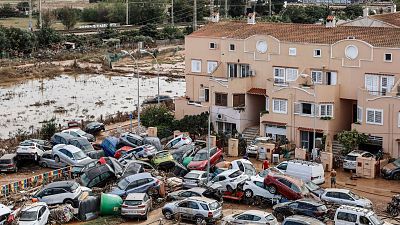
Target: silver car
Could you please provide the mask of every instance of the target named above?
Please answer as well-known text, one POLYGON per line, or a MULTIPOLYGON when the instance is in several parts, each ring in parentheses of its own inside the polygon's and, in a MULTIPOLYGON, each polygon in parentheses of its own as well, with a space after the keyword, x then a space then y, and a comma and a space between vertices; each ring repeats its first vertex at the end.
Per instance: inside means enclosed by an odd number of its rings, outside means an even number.
POLYGON ((55 169, 62 168, 67 166, 67 164, 63 162, 56 162, 53 157, 52 152, 53 151, 47 151, 43 153, 43 154, 39 160, 39 165, 45 168, 51 168, 55 169))
POLYGON ((56 162, 62 162, 67 163, 67 164, 72 166, 78 164, 91 161, 91 158, 90 158, 80 149, 72 145, 71 145, 60 144, 53 147, 52 152, 54 158, 56 162))
POLYGON ((320 196, 320 199, 325 202, 332 203, 340 205, 349 205, 354 206, 371 209, 373 207, 372 203, 369 199, 361 197, 351 191, 347 189, 331 188, 327 188, 324 193, 320 196))
POLYGON ((204 224, 204 222, 209 223, 215 222, 221 219, 223 215, 222 214, 222 207, 220 203, 215 200, 202 197, 191 197, 183 200, 168 203, 163 207, 162 212, 165 218, 169 220, 173 219, 175 217, 181 218, 181 219, 194 221, 198 224, 204 224))
POLYGON ((121 211, 121 215, 127 217, 139 217, 143 218, 147 220, 148 214, 151 210, 152 206, 152 201, 150 197, 145 193, 132 193, 128 194, 125 200, 122 205, 121 211))
POLYGON ((244 212, 236 214, 232 214, 227 216, 222 219, 221 225, 240 224, 260 224, 277 225, 279 224, 276 218, 270 213, 264 211, 256 210, 249 210, 244 212))
POLYGON ((207 180, 207 173, 206 171, 192 170, 183 177, 183 188, 190 188, 202 186, 204 184, 206 184, 207 180))

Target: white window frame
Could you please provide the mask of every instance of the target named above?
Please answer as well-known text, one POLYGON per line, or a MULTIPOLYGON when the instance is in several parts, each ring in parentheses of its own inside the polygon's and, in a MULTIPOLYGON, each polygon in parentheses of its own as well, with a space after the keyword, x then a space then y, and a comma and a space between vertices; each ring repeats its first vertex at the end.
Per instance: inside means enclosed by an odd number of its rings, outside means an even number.
POLYGON ((316 104, 315 103, 305 102, 295 102, 294 105, 294 114, 306 117, 313 117, 318 114, 318 107, 316 108, 316 104), (311 112, 312 113, 308 114, 303 113, 303 104, 310 104, 311 106, 311 112), (317 109, 317 112, 315 112, 315 108, 316 110, 317 109))
POLYGON ((328 117, 333 118, 334 111, 334 107, 333 104, 320 104, 319 107, 319 116, 322 117, 328 117), (323 107, 325 107, 325 112, 323 115, 323 107), (327 112, 329 112, 328 108, 330 107, 330 114, 327 112))
POLYGON ((285 84, 286 79, 285 78, 285 68, 278 67, 274 67, 273 69, 274 81, 275 84, 285 84), (282 83, 281 81, 277 82, 277 80, 282 80, 282 83), (279 71, 279 73, 276 73, 276 71, 279 71), (277 76, 278 75, 280 76, 277 76))
POLYGON ((368 124, 379 125, 383 125, 383 111, 382 109, 378 109, 366 108, 366 123, 368 124), (374 121, 373 122, 369 121, 368 120, 368 112, 371 112, 372 111, 374 112, 374 116, 373 117, 374 121), (376 122, 376 112, 380 112, 381 114, 381 121, 380 123, 376 122))
POLYGON ((297 80, 298 76, 298 68, 274 67, 273 68, 274 84, 277 85, 282 85, 287 86, 286 82, 289 82, 297 80), (291 72, 296 74, 296 76, 290 77, 290 79, 287 78, 289 78, 288 76, 290 70, 291 72), (280 71, 279 74, 277 73, 276 72, 276 71, 280 71), (277 80, 280 80, 278 83, 277 80), (278 75, 280 76, 277 76, 278 75))
POLYGON ((392 62, 393 60, 393 54, 391 53, 384 53, 384 61, 387 62, 392 62), (386 59, 386 55, 390 55, 390 60, 388 60, 386 59))
POLYGON ((400 112, 398 112, 398 126, 400 129, 400 112))
POLYGON ((192 59, 191 62, 191 72, 196 73, 201 73, 201 71, 202 61, 197 59, 192 59), (193 64, 195 63, 198 65, 193 64))
POLYGON ((359 106, 357 106, 357 122, 362 123, 363 117, 363 108, 359 106))
POLYGON ((269 96, 266 96, 266 104, 265 108, 267 112, 271 111, 269 110, 270 108, 270 103, 269 96))
POLYGON ((286 68, 285 71, 285 81, 289 82, 297 80, 298 74, 298 69, 294 68, 286 68), (294 74, 296 75, 292 77, 293 76, 288 76, 289 74, 293 75, 294 74), (289 71, 290 71, 292 72, 289 73, 289 71), (290 77, 290 79, 288 78, 290 77))
POLYGON ((297 49, 295 48, 289 48, 289 50, 288 54, 291 56, 296 56, 297 54, 297 49))
POLYGON ((236 45, 234 44, 229 44, 229 51, 235 51, 236 49, 236 45), (233 49, 231 48, 233 45, 233 49))
POLYGON ((283 114, 287 114, 287 106, 288 100, 286 99, 273 99, 273 111, 274 113, 283 114), (275 108, 275 102, 277 102, 278 108, 275 108))
POLYGON ((218 65, 218 63, 219 62, 215 61, 209 60, 211 61, 207 61, 207 72, 208 74, 212 74, 214 72, 218 65))
POLYGON ((322 55, 322 50, 320 49, 314 49, 313 53, 313 57, 318 58, 320 58, 322 55), (319 56, 317 53, 316 55, 317 51, 319 51, 319 56))
POLYGON ((324 73, 322 71, 314 70, 312 71, 311 72, 311 76, 314 84, 322 84, 323 82, 323 75, 324 73), (317 74, 318 76, 319 74, 319 80, 318 78, 317 74))
POLYGON ((210 42, 209 45, 209 49, 217 49, 217 43, 215 42, 210 42), (211 47, 211 46, 213 43, 214 47, 211 47))

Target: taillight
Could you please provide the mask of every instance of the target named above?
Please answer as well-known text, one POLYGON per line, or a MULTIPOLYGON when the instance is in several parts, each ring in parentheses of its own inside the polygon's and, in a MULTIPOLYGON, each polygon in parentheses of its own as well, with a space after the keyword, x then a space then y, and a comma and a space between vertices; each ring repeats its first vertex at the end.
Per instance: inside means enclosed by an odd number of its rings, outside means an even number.
POLYGON ((122 208, 128 208, 129 206, 124 204, 123 203, 122 208))
POLYGON ((212 212, 208 212, 208 216, 209 218, 213 217, 213 213, 212 212))
POLYGON ((140 206, 136 206, 139 208, 145 208, 145 205, 138 205, 140 206))
POLYGON ((155 183, 157 185, 159 185, 161 183, 160 180, 157 179, 155 183))
POLYGON ((182 140, 186 140, 186 137, 182 137, 182 140))
POLYGON ((13 167, 14 165, 13 164, 9 164, 8 167, 13 167))

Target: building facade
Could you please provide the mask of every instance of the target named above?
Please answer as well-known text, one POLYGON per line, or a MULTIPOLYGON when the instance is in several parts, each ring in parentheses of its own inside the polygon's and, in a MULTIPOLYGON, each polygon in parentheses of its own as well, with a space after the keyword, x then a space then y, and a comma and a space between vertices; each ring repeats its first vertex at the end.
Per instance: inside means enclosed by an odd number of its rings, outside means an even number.
POLYGON ((240 22, 221 22, 208 25, 186 37, 185 43, 186 59, 186 96, 176 100, 175 116, 181 119, 184 115, 195 114, 211 110, 212 121, 218 131, 235 131, 242 132, 250 126, 259 126, 261 135, 279 139, 286 138, 298 146, 312 149, 314 138, 320 138, 326 134, 327 143, 331 143, 337 133, 354 128, 369 135, 370 139, 394 157, 400 157, 400 90, 399 86, 400 70, 400 29, 390 28, 350 27, 328 27, 317 25, 259 23, 252 25, 240 22))

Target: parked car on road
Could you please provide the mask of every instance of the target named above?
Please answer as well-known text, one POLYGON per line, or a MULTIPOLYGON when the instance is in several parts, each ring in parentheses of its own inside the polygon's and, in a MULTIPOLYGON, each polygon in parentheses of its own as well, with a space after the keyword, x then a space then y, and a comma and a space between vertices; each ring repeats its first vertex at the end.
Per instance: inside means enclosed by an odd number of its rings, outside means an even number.
POLYGON ((121 216, 127 217, 131 218, 132 217, 138 218, 137 217, 147 220, 148 215, 151 210, 152 206, 152 201, 150 197, 145 193, 132 193, 128 194, 121 207, 121 216))
POLYGON ((251 179, 246 181, 245 182, 243 188, 244 193, 246 198, 252 198, 256 196, 261 197, 265 199, 271 200, 272 205, 276 203, 281 199, 280 195, 270 193, 268 189, 264 184, 264 179, 259 177, 254 176, 249 178, 251 179))
POLYGON ((157 152, 151 159, 151 163, 157 167, 161 169, 171 169, 174 167, 175 163, 173 157, 169 151, 159 151, 161 152, 157 152))
POLYGON ((240 170, 250 177, 253 176, 255 176, 257 173, 256 169, 252 163, 249 160, 245 159, 240 159, 236 160, 233 160, 230 164, 229 169, 238 169, 240 170))
POLYGON ((192 170, 183 177, 183 182, 182 184, 183 188, 188 188, 199 187, 206 184, 207 182, 207 171, 192 170))
POLYGON ((347 154, 344 160, 343 165, 343 169, 346 170, 356 170, 356 165, 357 157, 368 157, 366 158, 374 157, 374 155, 369 152, 360 150, 353 150, 353 151, 347 154))
POLYGON ((274 216, 279 220, 277 221, 283 221, 286 217, 294 215, 301 215, 308 216, 324 221, 326 218, 328 211, 327 207, 323 204, 322 203, 304 199, 299 199, 301 200, 295 200, 295 201, 279 203, 274 206, 273 207, 273 212, 274 216))
POLYGON ((357 207, 345 205, 343 205, 338 208, 337 209, 334 218, 334 224, 337 225, 391 225, 391 223, 386 222, 382 221, 382 219, 378 217, 372 209, 366 209, 361 207, 357 207))
POLYGON ((207 185, 207 186, 212 187, 219 187, 217 188, 223 191, 227 191, 232 192, 237 189, 239 185, 244 185, 245 181, 249 179, 249 177, 241 171, 237 169, 232 169, 223 172, 212 179, 207 185))
POLYGON ((192 143, 192 139, 187 135, 186 134, 182 134, 178 136, 169 141, 165 146, 164 149, 177 149, 185 145, 188 145, 192 143))
POLYGON ((259 147, 262 144, 268 143, 273 139, 269 137, 257 137, 257 139, 256 137, 248 147, 247 145, 246 152, 249 155, 256 155, 256 157, 259 153, 259 147))
POLYGON ((114 171, 108 164, 104 164, 92 168, 86 171, 81 175, 80 179, 80 183, 81 185, 89 188, 98 187, 103 187, 107 184, 112 182, 116 180, 116 176, 114 171))
POLYGON ((21 209, 18 224, 21 225, 46 225, 48 221, 50 215, 50 211, 46 203, 42 202, 38 202, 27 206, 21 209))
POLYGON ((166 219, 170 220, 177 216, 185 220, 195 221, 195 223, 199 225, 205 222, 209 223, 218 221, 222 216, 222 207, 220 203, 215 200, 202 197, 189 197, 189 198, 182 200, 165 204, 161 211, 166 219))
POLYGON ((298 215, 294 215, 286 218, 285 219, 282 223, 282 225, 326 225, 326 224, 322 222, 317 219, 310 217, 298 215))
POLYGON ((276 218, 270 213, 264 211, 258 210, 249 210, 241 213, 233 214, 227 216, 222 219, 221 224, 221 225, 244 224, 242 225, 253 224, 258 224, 279 225, 279 224, 276 218))
POLYGON ((53 156, 52 151, 48 151, 44 152, 38 163, 39 163, 39 165, 45 168, 51 168, 56 169, 65 167, 68 165, 64 162, 56 162, 53 156))
POLYGON ((17 159, 28 159, 36 161, 38 161, 43 154, 45 150, 44 150, 43 146, 40 145, 34 142, 21 142, 16 151, 17 157, 17 159))
POLYGON ((0 159, 0 171, 3 172, 10 172, 8 171, 16 172, 18 171, 18 167, 17 154, 4 154, 0 159))
POLYGON ((97 140, 96 139, 92 134, 87 133, 84 131, 78 128, 71 128, 69 129, 61 131, 64 133, 67 133, 75 137, 80 137, 88 139, 89 142, 93 142, 97 140))
POLYGON ((73 165, 77 164, 91 161, 91 158, 90 158, 80 149, 72 145, 59 144, 59 145, 54 146, 52 152, 54 158, 57 163, 59 162, 63 162, 69 165, 73 165))
POLYGON ((210 158, 208 158, 208 149, 204 148, 198 151, 195 155, 192 160, 188 165, 188 169, 193 170, 206 170, 207 168, 208 160, 210 160, 210 167, 214 166, 217 162, 223 159, 222 151, 223 150, 215 147, 210 149, 210 158))
POLYGON ((394 161, 386 165, 382 168, 381 173, 383 177, 389 179, 400 180, 400 158, 399 158, 394 161))
POLYGON ((267 186, 269 191, 273 194, 281 194, 281 195, 289 200, 294 200, 302 198, 307 196, 309 193, 308 189, 305 187, 304 182, 298 179, 293 178, 286 175, 280 175, 272 173, 269 173, 265 178, 263 183, 267 186))
POLYGON ((119 146, 119 139, 115 137, 109 136, 104 139, 101 144, 101 148, 103 149, 105 156, 111 157, 115 157, 114 156, 119 146))
POLYGON ((361 197, 358 195, 347 189, 331 188, 327 188, 323 194, 320 197, 321 200, 330 203, 332 203, 340 205, 349 205, 372 209, 372 203, 369 199, 361 197))
POLYGON ((110 193, 113 194, 123 197, 125 197, 130 193, 146 193, 150 195, 152 195, 156 193, 159 193, 161 185, 161 181, 156 178, 155 178, 149 173, 141 173, 133 175, 132 175, 120 180, 110 193))
POLYGON ((45 186, 36 192, 32 197, 36 199, 41 202, 45 202, 47 205, 64 204, 69 204, 76 208, 79 206, 79 198, 83 192, 90 192, 91 190, 85 187, 82 187, 76 182, 72 180, 70 181, 61 181, 53 182, 45 186))
POLYGON ((314 182, 316 184, 322 184, 325 182, 323 165, 315 162, 311 162, 302 160, 292 160, 288 161, 284 161, 275 167, 280 170, 284 173, 295 178, 301 179, 305 182, 310 181, 314 182))
POLYGON ((96 122, 91 122, 87 124, 86 125, 84 129, 85 132, 93 135, 99 133, 101 131, 105 131, 105 125, 102 123, 98 122, 94 121, 96 122))

